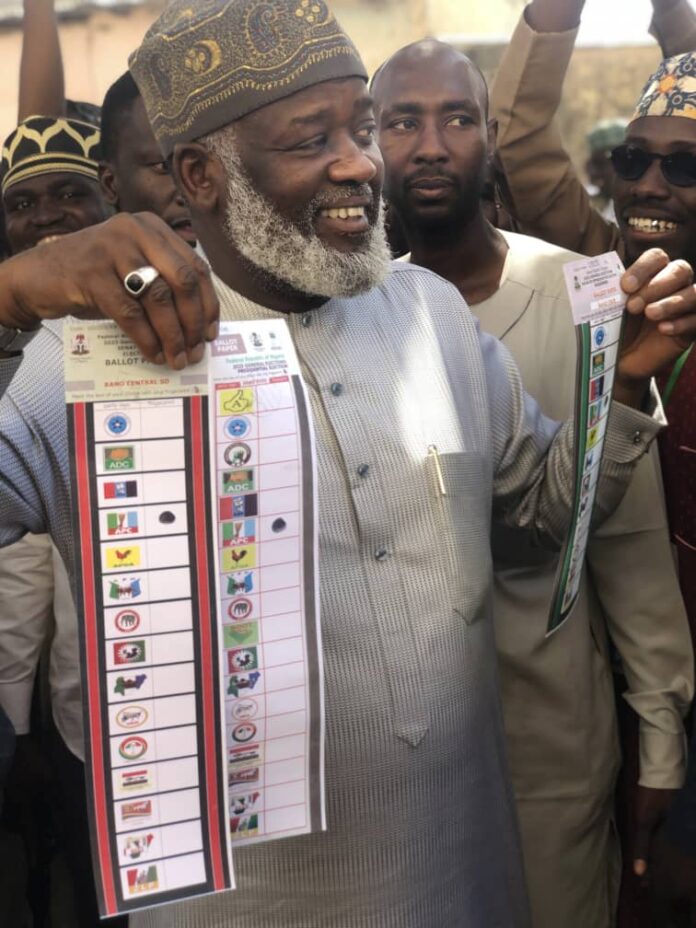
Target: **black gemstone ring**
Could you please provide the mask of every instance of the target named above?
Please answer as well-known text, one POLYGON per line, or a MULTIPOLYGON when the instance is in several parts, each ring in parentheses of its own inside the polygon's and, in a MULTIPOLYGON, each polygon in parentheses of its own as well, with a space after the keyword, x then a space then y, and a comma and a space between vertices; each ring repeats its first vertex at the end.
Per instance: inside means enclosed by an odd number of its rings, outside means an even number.
POLYGON ((130 295, 136 298, 142 296, 159 275, 157 269, 152 266, 145 266, 132 271, 125 276, 123 282, 125 288, 130 295))

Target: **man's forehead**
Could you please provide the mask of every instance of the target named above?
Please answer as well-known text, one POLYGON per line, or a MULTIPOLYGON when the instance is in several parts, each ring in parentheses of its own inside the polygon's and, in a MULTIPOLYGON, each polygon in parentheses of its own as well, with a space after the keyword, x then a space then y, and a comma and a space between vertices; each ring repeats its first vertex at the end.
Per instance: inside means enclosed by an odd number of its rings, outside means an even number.
POLYGON ((66 171, 62 172, 48 172, 24 179, 15 185, 10 186, 5 193, 5 198, 36 195, 46 192, 52 193, 69 184, 90 184, 91 180, 77 173, 66 171))
POLYGON ((486 93, 485 83, 478 69, 466 56, 447 44, 433 40, 428 40, 405 47, 394 55, 380 68, 373 81, 372 88, 376 104, 380 106, 387 106, 403 96, 416 93, 433 95, 434 90, 439 98, 449 98, 455 100, 470 99, 479 103, 485 101, 486 93))
POLYGON ((337 115, 339 111, 349 111, 354 114, 369 110, 373 104, 372 97, 367 88, 366 82, 359 78, 349 78, 323 82, 301 90, 281 100, 269 104, 238 120, 234 125, 240 127, 262 128, 270 125, 279 127, 313 121, 327 120, 337 115))
POLYGON ((631 142, 658 145, 663 148, 676 150, 696 147, 696 121, 679 116, 646 116, 634 120, 629 125, 626 132, 626 139, 631 142))

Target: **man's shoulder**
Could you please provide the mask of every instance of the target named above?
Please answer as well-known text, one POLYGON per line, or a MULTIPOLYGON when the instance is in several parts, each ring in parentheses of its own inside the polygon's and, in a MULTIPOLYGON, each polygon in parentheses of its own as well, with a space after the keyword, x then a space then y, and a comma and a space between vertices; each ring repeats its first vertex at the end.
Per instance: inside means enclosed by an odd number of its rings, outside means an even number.
POLYGON ((567 299, 567 294, 563 269, 566 264, 582 259, 582 255, 531 236, 505 232, 504 235, 510 249, 509 264, 506 282, 513 282, 553 298, 567 299))

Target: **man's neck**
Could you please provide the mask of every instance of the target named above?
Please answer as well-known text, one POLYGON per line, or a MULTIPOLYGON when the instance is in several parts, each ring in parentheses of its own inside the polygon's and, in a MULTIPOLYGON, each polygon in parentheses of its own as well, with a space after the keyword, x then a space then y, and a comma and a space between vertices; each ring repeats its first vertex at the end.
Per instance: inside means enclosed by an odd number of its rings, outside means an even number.
POLYGON ((443 229, 441 235, 433 233, 432 228, 423 231, 407 227, 406 234, 411 251, 411 262, 427 268, 453 283, 471 306, 480 303, 492 296, 499 288, 508 248, 505 238, 479 213, 473 220, 456 229, 443 229))
POLYGON ((202 233, 199 240, 213 271, 222 282, 248 300, 274 311, 285 313, 301 313, 315 309, 327 302, 326 298, 303 294, 288 288, 284 289, 262 274, 256 272, 253 268, 226 239, 216 235, 202 233))

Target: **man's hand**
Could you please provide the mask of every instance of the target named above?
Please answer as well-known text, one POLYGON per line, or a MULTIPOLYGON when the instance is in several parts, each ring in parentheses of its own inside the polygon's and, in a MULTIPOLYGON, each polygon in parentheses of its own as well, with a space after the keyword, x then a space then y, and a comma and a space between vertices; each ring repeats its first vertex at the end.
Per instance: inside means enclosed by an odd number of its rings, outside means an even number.
POLYGON ((627 316, 621 344, 616 382, 616 399, 629 405, 640 406, 650 378, 669 368, 696 338, 696 289, 693 285, 694 273, 688 262, 680 260, 670 262, 668 256, 660 249, 650 249, 626 270, 620 285, 628 295, 627 316))
POLYGON ((537 33, 555 33, 568 31, 575 28, 579 25, 583 9, 585 4, 585 0, 534 0, 525 10, 525 16, 529 25, 537 33))
POLYGON ((0 325, 29 330, 42 321, 72 315, 84 318, 111 318, 120 326, 148 360, 178 369, 202 359, 206 342, 217 337, 219 308, 207 264, 175 233, 160 219, 149 213, 131 214, 121 213, 107 221, 27 251, 0 265, 0 325), (139 300, 131 297, 124 288, 123 279, 129 272, 151 264, 161 275, 139 300))
POLYGON ((663 822, 677 790, 656 789, 638 786, 635 801, 635 830, 634 845, 632 850, 633 862, 633 869, 636 876, 643 878, 648 874, 649 866, 652 856, 653 844, 657 831, 663 822))
POLYGON ((675 8, 681 0, 651 0, 654 9, 656 13, 666 13, 675 8))

